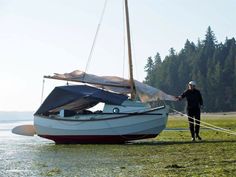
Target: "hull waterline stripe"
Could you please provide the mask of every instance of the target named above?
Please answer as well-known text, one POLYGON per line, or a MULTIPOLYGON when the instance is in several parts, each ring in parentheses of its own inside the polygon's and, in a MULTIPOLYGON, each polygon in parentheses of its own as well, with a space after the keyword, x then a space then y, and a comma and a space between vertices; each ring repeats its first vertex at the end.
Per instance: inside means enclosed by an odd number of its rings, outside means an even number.
POLYGON ((48 139, 52 140, 57 144, 88 144, 101 143, 105 144, 118 143, 122 143, 134 140, 144 139, 149 138, 154 138, 158 135, 156 134, 142 134, 138 135, 99 135, 101 136, 95 135, 88 135, 76 136, 64 136, 58 135, 60 136, 48 135, 37 135, 39 136, 48 139))

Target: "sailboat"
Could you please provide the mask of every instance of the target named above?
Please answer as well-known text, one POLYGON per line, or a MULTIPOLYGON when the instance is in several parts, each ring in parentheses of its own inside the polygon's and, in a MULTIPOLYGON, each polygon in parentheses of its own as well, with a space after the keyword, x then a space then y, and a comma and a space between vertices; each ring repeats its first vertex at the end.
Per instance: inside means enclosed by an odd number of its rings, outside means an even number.
MULTIPOLYGON (((155 88, 133 79, 132 53, 131 48, 129 18, 128 1, 125 0, 125 7, 128 48, 129 64, 129 80, 114 76, 98 76, 86 73, 82 71, 76 70, 72 72, 63 74, 55 74, 52 76, 44 76, 45 78, 77 82, 82 84, 70 85, 56 87, 48 96, 35 113, 34 116, 33 134, 37 134, 39 136, 53 141, 57 144, 86 143, 123 143, 141 139, 154 138, 165 129, 168 117, 169 108, 166 104, 159 106, 152 106, 156 104, 149 104, 159 100, 174 100, 173 96, 167 94, 155 88), (91 108, 100 103, 105 104, 102 110, 91 111, 91 108)), ((15 132, 19 131, 15 128, 15 132)))

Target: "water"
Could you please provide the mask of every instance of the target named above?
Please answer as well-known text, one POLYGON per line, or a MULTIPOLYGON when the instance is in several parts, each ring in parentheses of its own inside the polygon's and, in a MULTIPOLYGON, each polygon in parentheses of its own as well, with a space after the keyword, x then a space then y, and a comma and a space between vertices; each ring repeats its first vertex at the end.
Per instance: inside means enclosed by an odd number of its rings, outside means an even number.
MULTIPOLYGON (((33 113, 9 112, 0 112, 0 177, 15 177, 21 176, 25 177, 30 176, 81 176, 79 177, 102 176, 106 177, 113 176, 142 176, 142 172, 146 170, 146 166, 142 161, 147 152, 150 153, 153 147, 151 146, 141 146, 137 144, 123 145, 56 145, 51 141, 36 136, 32 137, 16 135, 11 133, 12 128, 18 125, 29 124, 33 124, 33 113)), ((152 153, 150 157, 148 154, 146 158, 154 158, 152 153)))

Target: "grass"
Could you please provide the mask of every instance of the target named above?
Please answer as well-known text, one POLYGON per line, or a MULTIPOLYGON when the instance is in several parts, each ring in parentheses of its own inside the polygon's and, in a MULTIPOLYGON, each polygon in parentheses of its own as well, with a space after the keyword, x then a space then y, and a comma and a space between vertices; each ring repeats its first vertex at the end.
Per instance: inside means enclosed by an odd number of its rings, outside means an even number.
MULTIPOLYGON (((192 142, 190 140, 190 133, 188 129, 188 123, 185 117, 180 117, 170 117, 167 126, 169 128, 180 128, 186 130, 178 131, 164 131, 155 139, 140 141, 134 143, 122 145, 73 145, 69 146, 65 145, 59 146, 53 146, 52 148, 57 151, 57 158, 64 160, 59 163, 49 164, 48 165, 61 170, 56 170, 57 174, 48 168, 47 175, 76 176, 93 176, 116 177, 164 177, 169 176, 173 177, 177 176, 186 177, 198 176, 207 177, 221 177, 236 176, 236 135, 231 135, 207 129, 202 129, 201 131, 202 141, 192 142)), ((202 118, 203 121, 226 128, 231 128, 232 131, 236 131, 236 115, 230 116, 214 116, 206 116, 202 118)))
MULTIPOLYGON (((0 176, 49 176, 94 177, 173 177, 177 176, 184 177, 190 177, 194 176, 199 177, 221 177, 236 176, 236 135, 231 135, 203 128, 201 130, 202 141, 190 142, 190 133, 188 129, 188 125, 187 118, 179 116, 175 117, 171 116, 168 121, 167 128, 171 129, 182 129, 173 131, 164 131, 156 138, 120 145, 56 145, 47 141, 44 141, 38 137, 31 137, 37 139, 29 139, 27 137, 13 141, 6 139, 6 143, 2 143, 0 147, 0 157, 4 159, 0 161, 0 176)), ((230 129, 236 132, 236 114, 232 115, 204 115, 202 119, 204 121, 221 127, 230 129)))
MULTIPOLYGON (((215 126, 221 127, 225 129, 228 129, 235 132, 236 134, 236 115, 220 115, 222 116, 216 115, 206 115, 201 118, 201 121, 211 124, 215 126)), ((207 141, 220 140, 218 141, 233 140, 231 139, 236 140, 236 136, 228 134, 213 130, 206 129, 203 123, 200 133, 203 138, 207 141)), ((169 141, 170 140, 181 141, 186 140, 184 141, 190 140, 190 132, 188 131, 175 131, 169 132, 165 131, 158 137, 160 141, 161 140, 169 141)), ((167 124, 167 128, 177 128, 175 129, 182 128, 188 130, 188 122, 186 117, 180 116, 170 116, 167 124)))
MULTIPOLYGON (((148 144, 153 147, 150 149, 144 146, 141 148, 145 151, 145 147, 150 150, 145 154, 141 154, 140 157, 140 165, 146 166, 136 176, 209 176, 236 176, 236 135, 231 135, 207 129, 201 129, 201 135, 204 141, 190 142, 190 133, 188 129, 188 125, 187 118, 183 117, 172 117, 169 118, 167 126, 169 128, 186 128, 188 131, 163 131, 160 136, 159 136, 148 144)), ((236 116, 216 116, 204 116, 202 120, 220 127, 229 128, 236 133, 236 116)))

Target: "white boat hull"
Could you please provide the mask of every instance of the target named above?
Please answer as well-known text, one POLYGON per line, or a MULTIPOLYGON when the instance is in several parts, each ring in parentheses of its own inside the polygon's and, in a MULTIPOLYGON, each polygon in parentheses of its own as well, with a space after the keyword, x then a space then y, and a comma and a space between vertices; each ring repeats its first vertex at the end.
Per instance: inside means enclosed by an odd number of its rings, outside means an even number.
POLYGON ((126 114, 128 113, 116 114, 90 114, 86 115, 62 118, 52 117, 47 117, 43 116, 35 115, 34 120, 34 125, 37 135, 54 141, 58 144, 63 143, 121 143, 133 140, 141 139, 150 138, 156 137, 166 126, 168 114, 168 107, 166 106, 164 107, 152 109, 148 111, 136 113, 126 114))

